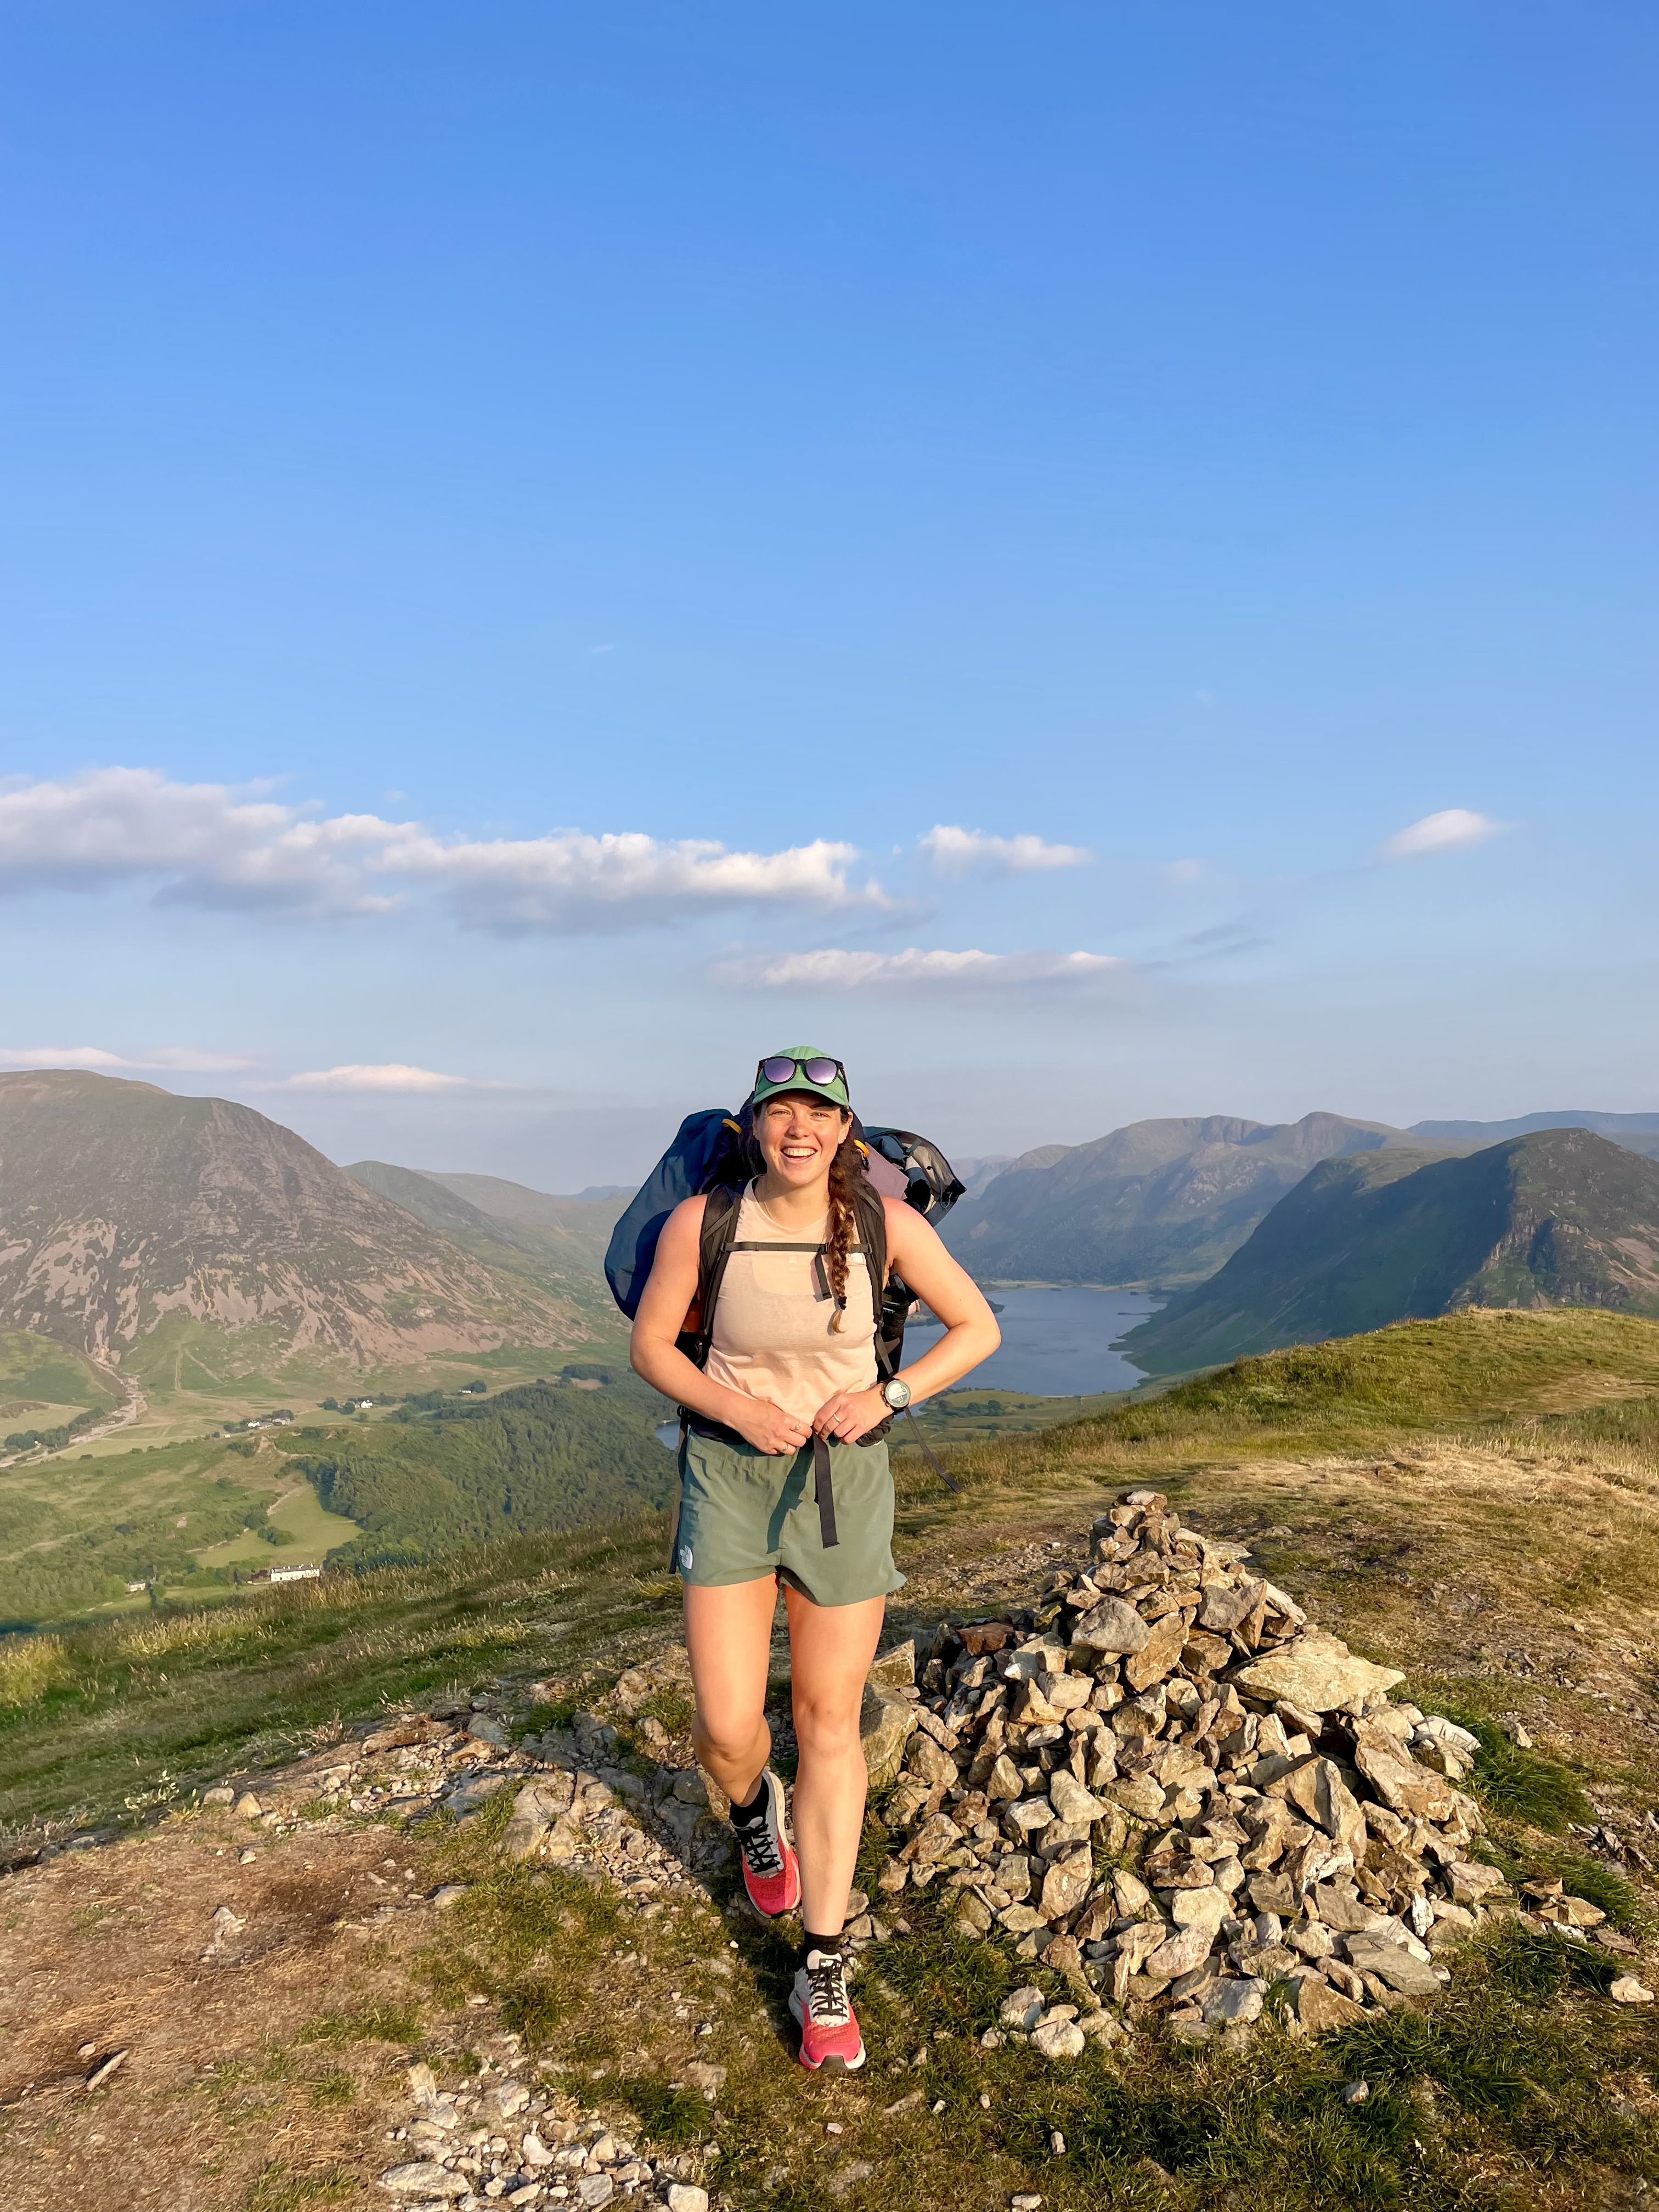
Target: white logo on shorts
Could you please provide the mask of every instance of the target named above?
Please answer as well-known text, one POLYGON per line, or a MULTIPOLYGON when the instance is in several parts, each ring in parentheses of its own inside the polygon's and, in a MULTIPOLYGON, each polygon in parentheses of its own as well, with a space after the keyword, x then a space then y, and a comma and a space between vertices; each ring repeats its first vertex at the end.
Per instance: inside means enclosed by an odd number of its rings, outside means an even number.
POLYGON ((678 1550, 678 1564, 681 1572, 688 1575, 692 1570, 695 1560, 692 1547, 689 1545, 681 1544, 678 1550))

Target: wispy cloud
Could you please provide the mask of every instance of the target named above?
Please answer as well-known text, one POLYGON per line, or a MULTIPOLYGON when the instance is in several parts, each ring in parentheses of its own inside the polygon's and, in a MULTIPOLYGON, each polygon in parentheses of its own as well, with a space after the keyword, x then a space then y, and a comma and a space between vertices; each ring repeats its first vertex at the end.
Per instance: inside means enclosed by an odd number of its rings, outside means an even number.
POLYGON ((1086 848, 1048 842, 1033 833, 1004 836, 951 825, 935 825, 918 841, 919 848, 943 873, 957 874, 1002 875, 1060 869, 1089 864, 1094 856, 1086 848))
POLYGON ((404 1064, 338 1065, 331 1069, 298 1073, 267 1086, 283 1091, 422 1094, 495 1086, 477 1085, 462 1077, 404 1064))
POLYGON ((14 1070, 68 1068, 102 1073, 152 1071, 185 1073, 240 1072, 257 1064, 251 1056, 209 1052, 191 1048, 161 1047, 120 1054, 96 1047, 38 1046, 0 1048, 0 1068, 14 1070))
POLYGON ((173 783, 152 769, 109 769, 65 780, 0 784, 0 889, 13 894, 43 889, 96 890, 119 882, 149 882, 157 901, 309 916, 389 915, 422 889, 438 897, 463 927, 504 933, 615 932, 746 907, 884 909, 890 902, 875 883, 853 881, 856 848, 824 839, 771 853, 733 852, 710 840, 661 840, 645 834, 558 830, 527 839, 447 837, 422 824, 360 813, 326 817, 218 785, 173 783))
POLYGON ((773 959, 731 963, 718 971, 725 980, 748 988, 845 992, 870 989, 970 993, 1047 985, 1073 985, 1094 981, 1128 964, 1117 957, 1086 952, 1042 951, 999 955, 976 950, 927 950, 913 947, 894 953, 832 949, 793 954, 773 959))
POLYGON ((1502 831, 1509 825, 1481 813, 1460 807, 1430 814, 1390 836, 1378 847, 1378 857, 1389 861, 1480 845, 1502 831))

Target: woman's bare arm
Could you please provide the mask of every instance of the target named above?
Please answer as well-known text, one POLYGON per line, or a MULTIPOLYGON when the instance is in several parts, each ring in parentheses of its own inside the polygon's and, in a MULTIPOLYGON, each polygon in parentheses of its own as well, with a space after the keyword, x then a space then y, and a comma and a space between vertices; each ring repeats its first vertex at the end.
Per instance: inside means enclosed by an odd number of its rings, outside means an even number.
POLYGON ((629 1357, 633 1370, 670 1400, 735 1431, 762 1452, 775 1455, 798 1449, 810 1433, 807 1426, 769 1401, 713 1381, 678 1348, 677 1340, 697 1287, 702 1227, 706 1200, 699 1195, 681 1202, 665 1223, 632 1329, 629 1357))
POLYGON ((1000 1344, 1000 1327, 978 1285, 945 1247, 934 1228, 902 1200, 884 1199, 890 1268, 945 1324, 943 1338, 900 1371, 915 1402, 939 1393, 983 1362, 1000 1344))
MULTIPOLYGON (((945 1338, 900 1371, 917 1402, 945 1389, 988 1358, 1001 1341, 998 1324, 977 1285, 946 1250, 931 1225, 903 1201, 884 1198, 887 1227, 889 1268, 945 1323, 945 1338)), ((812 1424, 821 1436, 853 1443, 888 1418, 890 1411, 878 1384, 864 1391, 835 1393, 819 1409, 812 1424)))

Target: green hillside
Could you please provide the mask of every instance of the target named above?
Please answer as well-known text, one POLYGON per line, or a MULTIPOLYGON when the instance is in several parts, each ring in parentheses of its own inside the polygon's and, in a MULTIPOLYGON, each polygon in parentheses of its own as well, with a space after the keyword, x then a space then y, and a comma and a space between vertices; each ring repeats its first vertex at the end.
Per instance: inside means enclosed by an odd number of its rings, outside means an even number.
POLYGON ((1224 1268, 1126 1336, 1125 1352, 1150 1373, 1179 1373, 1279 1346, 1358 1334, 1402 1319, 1442 1314, 1463 1306, 1589 1306, 1659 1314, 1659 1164, 1587 1131, 1551 1129, 1463 1156, 1437 1159, 1395 1149, 1322 1163, 1277 1205, 1224 1268))
POLYGON ((68 1440, 71 1425, 94 1420, 119 1406, 122 1394, 108 1376, 88 1358, 26 1331, 0 1331, 0 1456, 32 1449, 38 1441, 68 1440))
POLYGON ((295 1460, 326 1508, 358 1523, 368 1534, 349 1549, 349 1563, 417 1562, 529 1530, 571 1528, 666 1504, 674 1485, 674 1459, 653 1432, 670 1410, 660 1398, 623 1369, 603 1370, 606 1380, 579 1369, 567 1380, 539 1382, 471 1405, 453 1405, 374 1425, 331 1431, 325 1449, 313 1444, 295 1460))
POLYGON ((1200 1279, 1221 1266, 1285 1193, 1322 1160, 1411 1142, 1388 1126, 1316 1112, 1291 1125, 1264 1125, 1225 1115, 1134 1123, 1085 1146, 1039 1147, 1004 1169, 976 1197, 960 1201, 942 1231, 951 1249, 981 1280, 1182 1284, 1200 1279))

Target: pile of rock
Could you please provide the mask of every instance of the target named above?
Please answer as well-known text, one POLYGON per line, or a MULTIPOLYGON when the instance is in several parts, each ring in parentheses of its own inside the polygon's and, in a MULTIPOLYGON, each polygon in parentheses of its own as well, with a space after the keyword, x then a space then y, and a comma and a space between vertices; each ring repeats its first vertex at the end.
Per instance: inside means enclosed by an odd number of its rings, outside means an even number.
MULTIPOLYGON (((881 1869, 882 1911, 901 1912, 906 1893, 936 1884, 957 1895, 956 1917, 975 1933, 1000 1929, 1067 1980, 1079 2005, 1045 2008, 1038 1991, 1023 1991, 1021 2032, 1054 2057, 1121 2032, 1105 2004, 1158 2007, 1180 2031, 1203 2035, 1255 2021, 1270 1989, 1283 1988, 1292 2021, 1316 2033, 1433 1992, 1449 1978, 1444 1954, 1493 1908, 1515 1911, 1500 1874, 1470 1852, 1484 1827, 1476 1802, 1461 1789, 1479 1746, 1472 1734, 1389 1696, 1401 1674, 1354 1655, 1251 1566, 1247 1549, 1184 1528, 1161 1493, 1134 1489, 1094 1523, 1089 1566, 1060 1571, 1032 1611, 942 1630, 914 1692, 878 1692, 866 1737, 902 1746, 902 1767, 884 1816, 907 1838, 881 1869)), ((1549 1915, 1568 1934, 1603 1936, 1601 1913, 1557 1888, 1549 1915)))
MULTIPOLYGON (((593 2111, 517 2075, 510 2054, 502 2070, 486 2071, 451 2089, 441 2089, 431 2066, 421 2062, 408 2068, 411 2118, 387 2133, 401 2155, 377 2177, 377 2187, 409 2212, 484 2212, 494 2205, 578 2208, 584 2212, 612 2204, 664 2204, 669 2212, 709 2212, 709 2192, 689 2177, 690 2160, 684 2155, 651 2160, 593 2111)), ((499 2043, 516 2047, 517 2037, 503 2036, 499 2043)))

